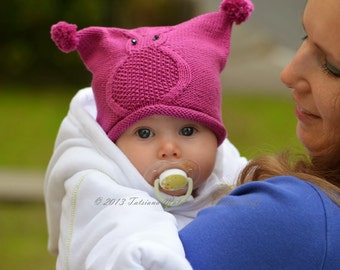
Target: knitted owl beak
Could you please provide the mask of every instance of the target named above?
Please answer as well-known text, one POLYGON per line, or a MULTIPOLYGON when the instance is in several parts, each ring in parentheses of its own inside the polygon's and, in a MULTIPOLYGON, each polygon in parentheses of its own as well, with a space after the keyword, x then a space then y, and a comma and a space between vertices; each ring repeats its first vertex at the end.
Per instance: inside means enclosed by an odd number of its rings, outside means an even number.
POLYGON ((251 0, 224 0, 220 5, 220 11, 204 14, 182 23, 174 26, 144 27, 133 29, 127 29, 100 27, 90 27, 77 31, 77 25, 61 22, 51 27, 51 37, 61 51, 66 53, 77 50, 84 63, 93 76, 92 85, 97 107, 97 121, 108 135, 111 140, 115 141, 125 130, 136 122, 146 117, 156 114, 187 119, 201 123, 211 129, 216 135, 218 144, 222 143, 226 136, 226 131, 222 122, 221 109, 221 90, 220 73, 224 68, 228 58, 230 47, 231 30, 233 23, 240 24, 249 18, 254 8, 251 0))

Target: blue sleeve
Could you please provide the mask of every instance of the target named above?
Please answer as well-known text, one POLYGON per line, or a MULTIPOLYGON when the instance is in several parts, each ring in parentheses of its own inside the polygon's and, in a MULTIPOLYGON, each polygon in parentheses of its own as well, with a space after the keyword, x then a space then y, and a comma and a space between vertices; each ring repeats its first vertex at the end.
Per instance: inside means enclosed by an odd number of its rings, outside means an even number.
POLYGON ((312 185, 303 181, 290 177, 280 176, 265 181, 249 183, 234 190, 230 195, 226 196, 215 206, 207 208, 201 211, 196 219, 179 232, 187 257, 194 269, 226 269, 230 270, 261 269, 322 269, 326 252, 326 221, 324 207, 319 194, 312 185))

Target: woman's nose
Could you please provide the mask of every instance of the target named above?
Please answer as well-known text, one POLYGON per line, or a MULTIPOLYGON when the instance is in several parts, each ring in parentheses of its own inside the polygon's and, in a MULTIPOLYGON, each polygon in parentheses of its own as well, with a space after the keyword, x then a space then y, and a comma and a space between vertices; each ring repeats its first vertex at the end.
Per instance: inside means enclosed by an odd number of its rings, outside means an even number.
POLYGON ((161 159, 173 159, 180 158, 181 156, 181 151, 179 146, 176 142, 176 141, 172 139, 168 139, 161 142, 158 153, 158 158, 161 159))
POLYGON ((310 61, 308 57, 309 50, 303 43, 294 57, 291 61, 282 71, 280 77, 281 81, 289 88, 293 88, 297 90, 304 90, 308 88, 308 74, 309 70, 308 70, 311 65, 310 61))

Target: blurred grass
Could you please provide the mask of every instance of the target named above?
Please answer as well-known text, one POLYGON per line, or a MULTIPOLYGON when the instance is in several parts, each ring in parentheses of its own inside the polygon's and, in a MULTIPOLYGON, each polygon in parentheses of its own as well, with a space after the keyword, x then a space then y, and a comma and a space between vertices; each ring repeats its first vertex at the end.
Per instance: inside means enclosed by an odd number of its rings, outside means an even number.
POLYGON ((235 145, 239 150, 241 154, 249 158, 266 153, 275 153, 289 149, 293 152, 301 153, 304 151, 301 145, 297 139, 295 131, 296 127, 296 119, 294 115, 294 104, 290 96, 277 96, 253 93, 249 93, 245 94, 225 94, 223 98, 223 119, 228 132, 228 137, 235 145))
POLYGON ((1 151, 0 160, 0 167, 12 168, 31 169, 39 169, 44 170, 47 165, 50 156, 52 152, 55 138, 60 123, 67 112, 70 100, 76 91, 69 88, 54 88, 52 87, 35 89, 12 85, 10 86, 0 86, 0 110, 2 130, 0 134, 0 147, 1 151))
POLYGON ((55 269, 55 258, 47 252, 47 234, 45 212, 43 203, 6 203, 0 202, 0 243, 1 265, 1 269, 22 270, 40 270, 55 269))
MULTIPOLYGON (((69 87, 63 88, 53 87, 34 89, 12 85, 10 86, 0 86, 0 108, 1 120, 0 147, 1 151, 0 160, 0 168, 45 170, 53 149, 53 145, 60 123, 67 112, 70 100, 77 90, 69 87)), ((270 96, 255 94, 247 94, 225 93, 223 100, 223 118, 229 133, 229 138, 239 149, 241 154, 249 158, 265 152, 277 152, 286 148, 301 149, 300 145, 295 137, 295 126, 296 122, 293 112, 293 105, 290 98, 270 96)), ((48 254, 46 249, 47 237, 44 203, 8 203, 0 202, 0 251, 2 255, 1 265, 3 269, 36 269, 54 269, 55 258, 48 254)))

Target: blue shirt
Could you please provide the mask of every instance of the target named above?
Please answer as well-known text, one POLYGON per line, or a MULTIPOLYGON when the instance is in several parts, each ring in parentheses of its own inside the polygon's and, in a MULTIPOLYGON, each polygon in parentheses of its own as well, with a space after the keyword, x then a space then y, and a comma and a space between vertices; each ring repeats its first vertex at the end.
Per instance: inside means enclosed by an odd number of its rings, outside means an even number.
POLYGON ((210 207, 201 211, 196 219, 179 232, 184 246, 187 258, 195 269, 226 269, 231 270, 262 269, 287 269, 291 270, 295 269, 302 270, 323 269, 336 270, 340 269, 340 208, 316 186, 308 182, 289 176, 280 176, 263 181, 249 183, 237 188, 229 195, 222 198, 216 206, 210 207))

